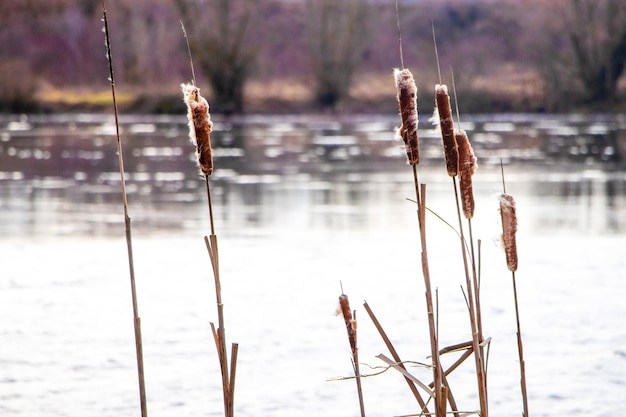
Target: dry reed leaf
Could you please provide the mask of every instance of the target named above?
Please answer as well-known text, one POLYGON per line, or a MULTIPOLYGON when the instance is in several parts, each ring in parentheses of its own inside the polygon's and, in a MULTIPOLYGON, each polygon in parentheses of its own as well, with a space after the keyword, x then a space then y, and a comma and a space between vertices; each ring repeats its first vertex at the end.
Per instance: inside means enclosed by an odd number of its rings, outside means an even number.
POLYGON ((518 265, 518 260, 516 242, 517 223, 516 208, 516 204, 514 199, 511 195, 505 194, 501 194, 499 199, 500 203, 500 210, 502 221, 503 232, 502 236, 506 257, 508 269, 512 272, 516 272, 518 265))
POLYGON ((417 89, 411 72, 407 69, 394 69, 394 75, 397 91, 397 95, 402 121, 402 126, 397 130, 397 134, 403 139, 409 163, 413 166, 417 165, 419 161, 418 117, 417 106, 417 89))
POLYGON ((345 322, 348 335, 349 342, 351 347, 352 353, 355 354, 357 348, 356 345, 356 331, 357 325, 356 321, 353 317, 350 307, 349 303, 348 296, 343 293, 339 298, 339 302, 340 308, 345 322))
POLYGON ((187 115, 189 122, 189 136, 191 141, 196 147, 196 153, 198 165, 203 174, 207 176, 211 175, 213 171, 213 161, 210 137, 213 124, 210 119, 209 109, 209 105, 206 99, 201 96, 199 90, 195 85, 182 83, 181 87, 183 94, 183 100, 187 106, 188 111, 187 115))
POLYGON ((458 174, 459 162, 458 148, 455 137, 450 99, 446 84, 437 84, 435 88, 436 92, 435 96, 436 100, 436 106, 439 117, 439 121, 442 137, 447 171, 449 176, 453 177, 458 174))
POLYGON ((474 202, 472 178, 477 166, 477 161, 474 152, 467 135, 463 129, 459 129, 455 131, 455 137, 458 148, 459 162, 459 175, 461 198, 464 216, 468 219, 474 218, 474 202))

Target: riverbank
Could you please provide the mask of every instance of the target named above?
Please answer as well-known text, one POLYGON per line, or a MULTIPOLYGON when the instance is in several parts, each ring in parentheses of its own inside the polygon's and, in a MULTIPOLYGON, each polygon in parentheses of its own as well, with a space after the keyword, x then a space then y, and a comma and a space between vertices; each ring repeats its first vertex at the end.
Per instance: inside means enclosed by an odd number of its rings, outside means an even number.
MULTIPOLYGON (((359 78, 351 90, 350 97, 337 108, 321 108, 313 102, 313 84, 310 80, 298 79, 251 80, 247 85, 245 93, 245 112, 252 114, 308 114, 313 113, 378 114, 393 111, 397 105, 395 88, 390 74, 370 74, 359 78)), ((476 77, 469 86, 458 91, 460 112, 466 114, 515 112, 520 113, 543 113, 547 111, 545 104, 545 93, 537 76, 527 73, 509 73, 495 79, 476 77)), ((62 112, 105 112, 111 109, 111 95, 110 86, 59 88, 48 86, 39 88, 32 101, 23 104, 14 111, 51 113, 62 112)), ((166 114, 186 112, 177 84, 172 85, 132 86, 116 85, 116 97, 120 111, 127 113, 166 114)), ((569 104, 568 110, 582 113, 601 112, 617 113, 626 111, 626 85, 618 103, 601 105, 569 104)), ((418 106, 421 114, 432 114, 434 101, 429 97, 427 88, 419 85, 418 106)), ((203 91, 211 101, 210 89, 206 86, 203 91)), ((219 113, 219 108, 213 106, 212 113, 219 113)))

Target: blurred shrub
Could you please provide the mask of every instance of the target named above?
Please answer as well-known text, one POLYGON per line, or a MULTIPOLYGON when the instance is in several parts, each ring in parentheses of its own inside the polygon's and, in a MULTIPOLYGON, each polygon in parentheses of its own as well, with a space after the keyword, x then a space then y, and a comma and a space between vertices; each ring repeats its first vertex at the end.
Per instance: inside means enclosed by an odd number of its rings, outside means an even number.
POLYGON ((39 108, 36 96, 37 88, 36 78, 28 65, 24 61, 18 60, 0 60, 0 111, 10 113, 31 112, 39 108))

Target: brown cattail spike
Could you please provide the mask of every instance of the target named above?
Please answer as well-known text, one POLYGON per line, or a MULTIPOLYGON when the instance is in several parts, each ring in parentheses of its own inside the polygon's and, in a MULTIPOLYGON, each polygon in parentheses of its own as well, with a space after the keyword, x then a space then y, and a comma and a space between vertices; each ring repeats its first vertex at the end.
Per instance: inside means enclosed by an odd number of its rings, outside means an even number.
POLYGON ((350 307, 347 295, 343 294, 339 298, 339 302, 341 311, 343 316, 347 331, 349 341, 353 355, 355 353, 357 348, 356 337, 356 321, 353 317, 350 307))
POLYGON ((473 218, 474 212, 474 199, 473 192, 472 177, 477 167, 476 158, 466 132, 461 129, 455 130, 455 137, 458 148, 459 160, 459 179, 462 205, 464 216, 468 219, 473 218))
POLYGON ((502 221, 503 232, 502 236, 506 257, 508 269, 513 272, 517 271, 518 263, 516 240, 517 225, 516 206, 515 201, 513 197, 507 194, 502 194, 499 199, 500 201, 500 210, 502 221))
POLYGON ((437 84, 435 88, 436 92, 435 96, 436 100, 436 107, 438 112, 442 138, 447 171, 449 176, 453 177, 458 174, 459 158, 457 145, 455 137, 450 100, 447 87, 445 84, 437 84))
POLYGON ((211 175, 213 171, 213 161, 210 135, 213 125, 210 119, 209 110, 209 106, 207 100, 201 96, 198 88, 192 84, 181 84, 183 94, 183 98, 188 110, 187 116, 189 121, 189 133, 190 139, 196 147, 196 154, 199 168, 206 177, 211 175))
POLYGON ((411 72, 407 69, 394 69, 394 75, 397 91, 397 95, 402 121, 402 125, 397 131, 398 135, 404 140, 408 160, 411 166, 416 166, 419 162, 418 120, 417 103, 417 89, 411 72))

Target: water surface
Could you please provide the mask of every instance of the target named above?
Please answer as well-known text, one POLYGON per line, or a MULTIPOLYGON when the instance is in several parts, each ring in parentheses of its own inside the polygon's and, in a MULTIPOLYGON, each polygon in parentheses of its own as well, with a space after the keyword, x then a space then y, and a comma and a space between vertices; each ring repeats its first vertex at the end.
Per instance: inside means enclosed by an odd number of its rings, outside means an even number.
MULTIPOLYGON (((211 184, 221 263, 228 340, 240 345, 235 407, 239 416, 357 416, 358 408, 354 381, 330 381, 352 373, 343 321, 334 315, 341 282, 357 312, 361 361, 373 367, 383 365, 375 356, 387 352, 361 305, 367 299, 404 359, 425 362, 429 352, 412 181, 401 144, 393 136, 398 116, 315 117, 291 116, 215 120, 215 172, 211 184)), ((488 115, 463 121, 480 163, 474 180, 477 209, 472 231, 482 242, 483 315, 487 335, 493 338, 488 368, 491 415, 521 414, 511 281, 498 240, 497 196, 502 190, 500 160, 504 164, 507 190, 518 200, 520 266, 518 277, 531 413, 538 416, 618 416, 626 405, 623 398, 626 381, 625 285, 626 181, 623 158, 626 153, 626 119, 606 116, 568 116, 488 115)), ((5 416, 127 416, 139 414, 129 282, 114 126, 109 116, 61 115, 52 117, 12 116, 0 119, 0 415, 5 416)), ((203 237, 210 232, 205 183, 198 174, 184 116, 140 117, 122 117, 122 138, 144 346, 149 414, 159 416, 221 416, 220 372, 208 322, 216 321, 213 281, 203 237)), ((447 345, 470 339, 461 286, 463 279, 458 239, 448 225, 432 215, 427 219, 432 276, 439 293, 441 343, 447 345)), ((438 135, 423 121, 420 133, 423 159, 419 171, 420 181, 427 184, 427 205, 445 220, 456 225, 452 182, 445 172, 438 135)), ((363 381, 367 414, 392 416, 417 412, 416 404, 401 377, 391 371, 363 381)), ((469 411, 477 408, 471 362, 456 371, 451 382, 458 402, 469 411)), ((430 373, 421 368, 410 369, 426 382, 430 373)))

